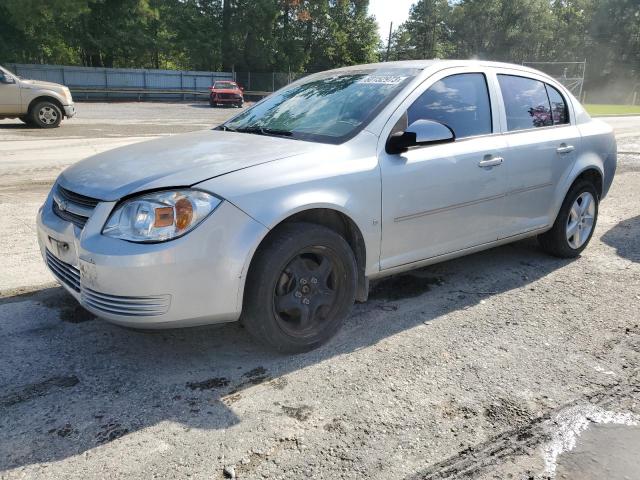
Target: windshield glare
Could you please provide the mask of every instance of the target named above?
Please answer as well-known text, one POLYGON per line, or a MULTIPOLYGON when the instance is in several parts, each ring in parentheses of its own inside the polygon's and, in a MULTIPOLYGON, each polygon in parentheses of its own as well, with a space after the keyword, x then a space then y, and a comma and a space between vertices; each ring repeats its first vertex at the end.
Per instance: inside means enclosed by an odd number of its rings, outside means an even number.
POLYGON ((235 89, 237 85, 231 82, 215 82, 214 87, 214 88, 219 89, 235 89))
POLYGON ((236 130, 250 129, 254 133, 288 133, 290 138, 337 144, 350 139, 369 123, 375 116, 418 72, 414 69, 391 69, 379 70, 369 69, 320 74, 309 77, 308 81, 290 86, 274 94, 245 112, 222 125, 223 129, 236 130))

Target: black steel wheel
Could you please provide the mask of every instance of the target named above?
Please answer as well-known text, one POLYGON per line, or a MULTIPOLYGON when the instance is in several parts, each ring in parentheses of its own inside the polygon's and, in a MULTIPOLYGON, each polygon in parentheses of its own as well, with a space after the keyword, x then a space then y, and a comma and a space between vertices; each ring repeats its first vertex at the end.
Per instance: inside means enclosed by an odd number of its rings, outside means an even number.
POLYGON ((282 226, 271 235, 257 253, 248 276, 243 309, 243 322, 248 331, 255 337, 281 352, 303 352, 317 347, 331 338, 338 331, 355 300, 357 268, 353 253, 347 242, 335 232, 323 226, 303 223, 296 223, 282 226))
POLYGON ((338 292, 346 277, 342 271, 343 267, 334 252, 323 247, 310 247, 297 254, 285 268, 282 272, 274 290, 273 307, 277 322, 284 331, 293 336, 305 336, 312 335, 321 330, 323 326, 335 313, 337 305, 338 292))

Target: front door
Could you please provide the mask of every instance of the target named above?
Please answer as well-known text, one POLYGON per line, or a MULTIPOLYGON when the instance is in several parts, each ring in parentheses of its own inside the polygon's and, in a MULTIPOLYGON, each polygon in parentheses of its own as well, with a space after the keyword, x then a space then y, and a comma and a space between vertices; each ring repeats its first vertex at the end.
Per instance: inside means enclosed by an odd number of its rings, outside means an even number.
POLYGON ((15 115, 20 113, 21 107, 21 94, 18 80, 9 73, 0 68, 0 115, 15 115))
POLYGON ((388 154, 383 148, 380 154, 382 181, 382 231, 381 270, 392 268, 498 240, 501 225, 506 179, 503 161, 506 150, 505 136, 493 134, 498 114, 492 114, 489 84, 485 72, 478 71, 453 74, 441 74, 428 80, 429 87, 409 97, 406 109, 391 132, 402 130, 417 120, 423 119, 434 120, 449 126, 456 135, 456 142, 413 148, 403 154, 388 154))

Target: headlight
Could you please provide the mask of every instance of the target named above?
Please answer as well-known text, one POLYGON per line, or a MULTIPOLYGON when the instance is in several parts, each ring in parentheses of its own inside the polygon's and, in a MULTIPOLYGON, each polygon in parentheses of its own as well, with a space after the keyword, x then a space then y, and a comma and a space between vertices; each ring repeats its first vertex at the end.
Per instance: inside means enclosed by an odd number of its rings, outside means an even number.
POLYGON ((173 190, 145 194, 125 201, 112 212, 103 229, 103 235, 133 242, 158 242, 165 241, 180 237, 192 230, 207 217, 222 202, 218 198, 205 192, 197 190, 173 190))

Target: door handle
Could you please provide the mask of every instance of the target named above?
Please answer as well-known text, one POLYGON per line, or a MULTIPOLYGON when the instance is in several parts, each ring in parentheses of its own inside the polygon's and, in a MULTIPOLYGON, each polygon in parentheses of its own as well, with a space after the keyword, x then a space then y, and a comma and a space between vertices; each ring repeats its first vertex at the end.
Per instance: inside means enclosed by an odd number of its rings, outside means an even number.
POLYGON ((571 145, 561 144, 560 147, 557 148, 557 153, 562 154, 570 153, 574 151, 575 147, 571 145))
POLYGON ((483 160, 478 163, 478 166, 482 168, 487 167, 499 166, 503 163, 504 159, 501 157, 486 156, 483 160))

